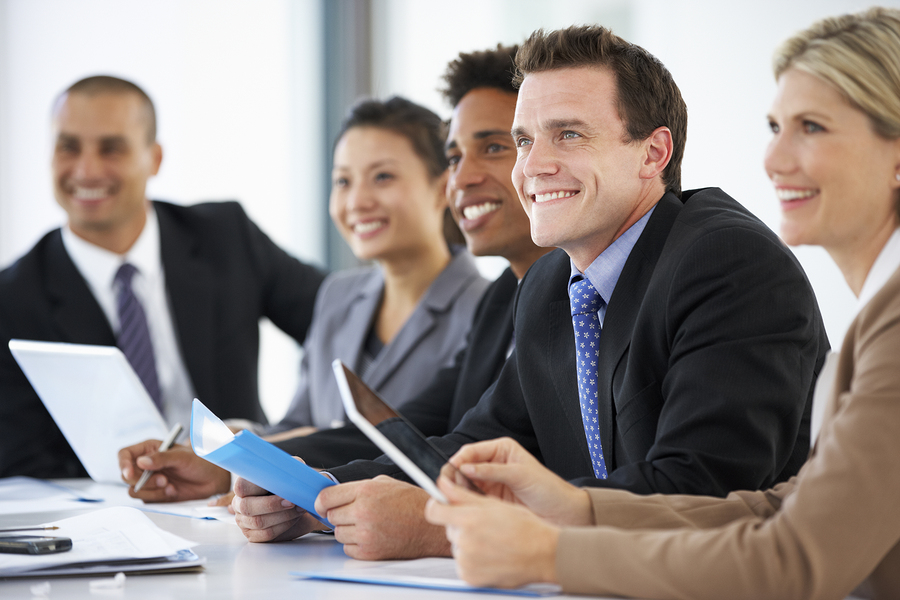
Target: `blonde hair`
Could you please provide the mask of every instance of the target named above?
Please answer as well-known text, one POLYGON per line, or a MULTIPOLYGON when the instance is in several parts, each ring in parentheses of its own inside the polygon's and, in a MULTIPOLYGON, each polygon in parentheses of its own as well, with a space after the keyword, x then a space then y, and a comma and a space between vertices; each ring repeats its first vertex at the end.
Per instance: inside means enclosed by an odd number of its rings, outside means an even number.
POLYGON ((900 10, 876 7, 858 13, 823 19, 790 38, 776 52, 772 63, 776 80, 789 68, 800 70, 829 82, 853 105, 869 117, 875 132, 886 139, 900 138, 900 10))

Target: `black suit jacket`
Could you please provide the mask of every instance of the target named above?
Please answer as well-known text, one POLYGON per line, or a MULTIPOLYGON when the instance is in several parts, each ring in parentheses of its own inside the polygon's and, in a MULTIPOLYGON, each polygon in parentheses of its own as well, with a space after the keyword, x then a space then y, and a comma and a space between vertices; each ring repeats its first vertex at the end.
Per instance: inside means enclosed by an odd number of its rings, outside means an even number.
MULTIPOLYGON (((160 229, 160 246, 169 302, 180 349, 196 393, 218 416, 265 420, 258 398, 259 319, 266 317, 297 340, 302 342, 310 323, 315 296, 324 275, 320 271, 293 258, 273 243, 246 215, 240 205, 234 202, 181 206, 154 201, 160 229)), ((84 469, 12 357, 6 343, 13 338, 115 346, 116 341, 107 318, 65 250, 59 229, 44 236, 28 253, 0 274, 0 476, 25 475, 44 477, 86 476, 84 469)))
MULTIPOLYGON (((400 409, 403 415, 427 436, 440 436, 449 433, 460 421, 467 410, 472 407, 496 379, 505 361, 513 332, 512 310, 517 280, 511 269, 507 269, 486 290, 476 310, 467 339, 467 347, 456 356, 453 365, 441 370, 426 389, 400 409)), ((375 459, 382 452, 352 424, 344 427, 319 431, 308 436, 293 438, 275 444, 291 454, 302 457, 306 463, 318 468, 327 468, 357 459, 375 459)))
MULTIPOLYGON (((813 292, 796 258, 767 227, 719 189, 685 191, 681 200, 669 193, 661 199, 628 258, 608 305, 601 341, 598 372, 601 441, 610 478, 594 480, 578 401, 573 330, 567 292, 570 264, 567 254, 557 250, 536 262, 520 285, 515 308, 516 349, 493 387, 449 435, 434 440, 449 456, 466 442, 512 436, 559 475, 580 485, 614 486, 640 493, 680 493, 724 496, 729 490, 765 488, 794 474, 808 454, 810 407, 815 378, 822 366, 828 343, 813 292)), ((331 470, 340 481, 368 476, 372 465, 351 465, 331 470)))

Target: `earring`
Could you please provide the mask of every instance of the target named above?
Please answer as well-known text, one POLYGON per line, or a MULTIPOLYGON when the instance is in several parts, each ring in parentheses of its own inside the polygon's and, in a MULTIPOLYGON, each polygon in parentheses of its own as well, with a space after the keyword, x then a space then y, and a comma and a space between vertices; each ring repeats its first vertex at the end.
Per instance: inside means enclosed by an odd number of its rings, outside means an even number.
POLYGON ((895 174, 895 177, 897 181, 900 181, 900 173, 896 173, 898 174, 895 174))

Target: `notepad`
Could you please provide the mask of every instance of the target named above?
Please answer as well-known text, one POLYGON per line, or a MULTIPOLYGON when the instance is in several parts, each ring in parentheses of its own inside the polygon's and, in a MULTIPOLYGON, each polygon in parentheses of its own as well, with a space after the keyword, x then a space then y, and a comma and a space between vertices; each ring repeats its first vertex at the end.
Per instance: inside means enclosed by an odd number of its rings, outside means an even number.
POLYGON ((214 464, 251 482, 299 506, 330 527, 327 521, 315 512, 314 505, 319 491, 336 483, 246 429, 236 434, 196 398, 193 402, 191 424, 191 445, 196 454, 214 464))

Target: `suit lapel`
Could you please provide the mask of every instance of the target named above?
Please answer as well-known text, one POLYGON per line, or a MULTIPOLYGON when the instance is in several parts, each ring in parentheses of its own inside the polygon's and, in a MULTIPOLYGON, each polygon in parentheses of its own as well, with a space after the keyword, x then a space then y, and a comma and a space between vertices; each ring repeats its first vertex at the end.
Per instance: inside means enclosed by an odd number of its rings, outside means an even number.
POLYGON ((44 283, 51 303, 51 321, 61 340, 73 343, 80 343, 104 345, 115 345, 116 341, 110 324, 87 284, 65 250, 62 240, 61 232, 57 230, 49 242, 44 272, 46 276, 44 283))
POLYGON ((392 341, 383 348, 372 365, 368 379, 369 385, 377 389, 399 368, 423 338, 427 337, 434 327, 436 322, 434 316, 421 300, 413 312, 392 341))
POLYGON ((613 455, 615 412, 613 382, 616 367, 629 347, 635 321, 654 270, 672 226, 682 206, 681 201, 668 192, 659 202, 632 250, 618 279, 606 312, 599 351, 598 370, 599 393, 598 412, 603 452, 609 471, 617 465, 613 455))
POLYGON ((196 393, 201 399, 214 397, 215 315, 215 279, 212 269, 201 254, 195 237, 169 214, 165 206, 154 202, 160 229, 160 248, 165 280, 165 286, 175 325, 175 331, 183 359, 196 393))
POLYGON ((567 420, 579 441, 578 446, 584 461, 590 466, 592 462, 589 454, 581 411, 576 370, 576 355, 571 310, 565 283, 561 283, 564 299, 554 301, 549 304, 549 326, 546 333, 550 362, 550 373, 559 402, 567 420))
MULTIPOLYGON (((375 314, 380 304, 384 285, 383 277, 380 270, 376 270, 360 289, 356 298, 348 306, 346 313, 346 325, 343 329, 345 341, 338 346, 339 358, 347 365, 354 369, 358 368, 368 334, 371 328, 375 314)), ((377 389, 377 385, 374 385, 370 376, 375 370, 375 365, 373 364, 366 378, 368 385, 377 389)))

